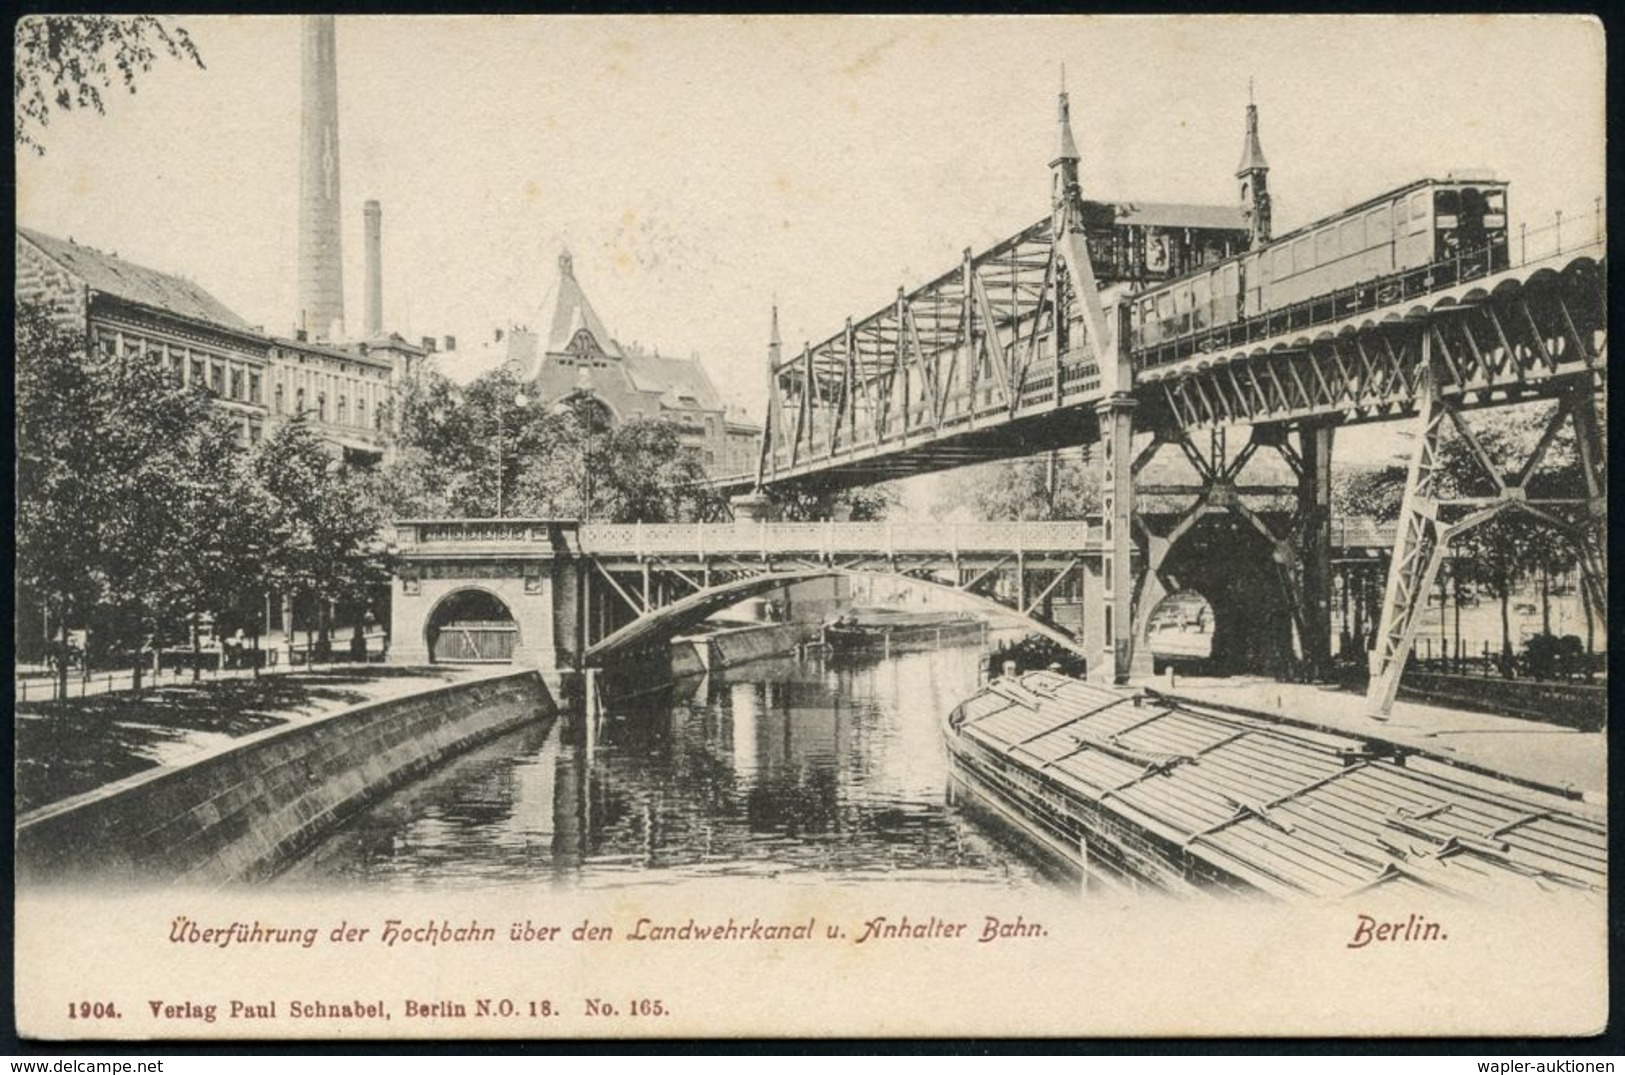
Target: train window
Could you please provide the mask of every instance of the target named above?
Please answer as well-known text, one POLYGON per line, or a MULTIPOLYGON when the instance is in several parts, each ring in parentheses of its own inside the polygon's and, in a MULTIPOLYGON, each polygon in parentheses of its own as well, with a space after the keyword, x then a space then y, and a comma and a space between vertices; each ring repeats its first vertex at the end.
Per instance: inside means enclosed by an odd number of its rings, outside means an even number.
POLYGON ((1211 322, 1212 299, 1211 294, 1211 276, 1203 276, 1192 282, 1192 303, 1194 315, 1194 328, 1206 328, 1211 322))
POLYGON ((1173 320, 1173 297, 1171 292, 1165 291, 1156 296, 1157 320, 1164 325, 1173 320))
POLYGON ((1234 262, 1222 267, 1215 275, 1215 289, 1218 295, 1233 296, 1237 290, 1237 266, 1234 262))
POLYGON ((1408 203, 1406 199, 1401 198, 1394 204, 1394 213, 1396 230, 1407 224, 1409 216, 1408 209, 1408 203))
POLYGON ((1312 242, 1308 236, 1296 241, 1292 245, 1292 263, 1294 272, 1301 272, 1314 268, 1312 242))
POLYGON ((1438 228, 1456 228, 1459 224, 1459 217, 1462 206, 1462 200, 1458 191, 1453 189, 1439 189, 1435 191, 1434 204, 1436 223, 1438 228))
POLYGON ((1410 222, 1409 233, 1414 234, 1426 231, 1429 225, 1427 190, 1417 192, 1411 196, 1409 205, 1410 213, 1410 222))
POLYGON ((1487 228, 1502 228, 1506 227, 1505 191, 1501 189, 1491 189, 1483 191, 1484 208, 1483 213, 1483 226, 1487 228))

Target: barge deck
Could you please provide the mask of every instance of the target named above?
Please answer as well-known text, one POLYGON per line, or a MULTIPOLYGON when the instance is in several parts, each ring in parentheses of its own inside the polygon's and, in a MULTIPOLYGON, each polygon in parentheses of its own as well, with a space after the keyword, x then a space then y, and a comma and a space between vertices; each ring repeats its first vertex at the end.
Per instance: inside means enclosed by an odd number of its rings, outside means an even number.
POLYGON ((994 681, 953 711, 945 729, 956 779, 979 799, 1093 880, 1111 887, 1193 893, 1251 893, 1284 899, 1337 898, 1376 888, 1411 888, 1468 898, 1504 891, 1508 885, 1551 891, 1606 892, 1606 829, 1601 809, 1515 783, 1461 778, 1444 758, 1378 738, 1233 713, 1133 690, 1089 684, 1044 670, 994 681))

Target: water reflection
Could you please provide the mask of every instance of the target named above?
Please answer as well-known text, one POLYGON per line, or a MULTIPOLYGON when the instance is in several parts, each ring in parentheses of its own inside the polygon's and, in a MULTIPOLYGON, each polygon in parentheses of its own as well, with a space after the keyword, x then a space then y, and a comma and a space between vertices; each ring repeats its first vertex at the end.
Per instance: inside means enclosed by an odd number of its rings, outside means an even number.
POLYGON ((577 719, 563 718, 517 732, 462 758, 373 807, 290 868, 283 884, 362 883, 409 887, 501 883, 592 885, 669 882, 700 875, 798 876, 830 881, 904 876, 1017 885, 1037 881, 1039 871, 1008 841, 946 806, 947 760, 938 729, 941 715, 976 688, 978 646, 971 646, 842 665, 784 660, 760 662, 607 705, 603 724, 590 742, 577 719))

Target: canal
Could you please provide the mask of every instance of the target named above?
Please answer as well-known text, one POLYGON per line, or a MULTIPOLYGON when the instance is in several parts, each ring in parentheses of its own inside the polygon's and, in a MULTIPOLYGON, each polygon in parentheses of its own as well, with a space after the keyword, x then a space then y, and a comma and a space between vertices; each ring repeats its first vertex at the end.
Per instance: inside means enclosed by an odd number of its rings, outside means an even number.
POLYGON ((746 665, 607 705, 605 718, 590 744, 578 718, 563 716, 495 740, 379 802, 304 856, 278 879, 281 886, 374 886, 406 890, 542 883, 586 887, 675 882, 694 877, 775 877, 827 882, 903 879, 1018 887, 1048 884, 1045 868, 1026 854, 1018 838, 948 804, 948 760, 938 728, 943 715, 977 688, 980 643, 872 660, 774 659, 746 665))

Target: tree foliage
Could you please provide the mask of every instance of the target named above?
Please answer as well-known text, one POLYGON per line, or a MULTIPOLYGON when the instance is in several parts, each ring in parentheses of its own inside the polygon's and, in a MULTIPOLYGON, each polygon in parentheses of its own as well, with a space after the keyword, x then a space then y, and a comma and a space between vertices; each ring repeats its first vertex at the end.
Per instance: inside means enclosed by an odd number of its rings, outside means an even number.
POLYGON ((116 82, 134 94, 138 75, 148 73, 161 55, 205 66, 187 31, 154 16, 78 15, 35 15, 20 20, 15 27, 14 123, 16 144, 42 154, 41 130, 48 125, 52 108, 64 111, 89 108, 104 114, 103 91, 112 89, 116 82))
POLYGON ((976 519, 990 521, 1017 520, 1040 521, 1075 520, 1099 514, 1101 504, 1099 478, 1094 468, 1087 465, 1078 453, 1053 452, 977 466, 951 476, 939 504, 939 515, 968 509, 976 519))
POLYGON ((65 328, 48 308, 21 302, 16 325, 17 442, 19 453, 16 532, 18 582, 44 601, 59 629, 83 623, 94 627, 100 649, 129 654, 138 664, 145 644, 178 632, 192 613, 221 614, 245 597, 260 597, 272 589, 344 600, 388 578, 389 560, 379 536, 384 516, 366 478, 345 468, 298 419, 284 424, 252 452, 239 443, 236 430, 201 388, 185 387, 149 357, 88 354, 83 335, 65 328))
POLYGON ((813 490, 792 488, 775 491, 773 497, 780 520, 793 522, 805 522, 838 519, 855 522, 882 521, 903 502, 901 496, 894 483, 882 483, 878 485, 850 488, 829 495, 813 490))
POLYGON ((1400 512, 1407 475, 1406 468, 1396 464, 1334 471, 1332 484, 1333 510, 1340 518, 1369 517, 1384 523, 1394 522, 1400 512))
POLYGON ((426 373, 403 399, 397 457, 379 475, 380 496, 397 517, 492 517, 498 515, 621 521, 669 522, 720 517, 723 498, 711 487, 697 452, 682 443, 681 429, 667 419, 635 419, 617 423, 603 405, 587 394, 554 403, 532 397, 507 369, 497 369, 460 388, 436 373, 426 373))

